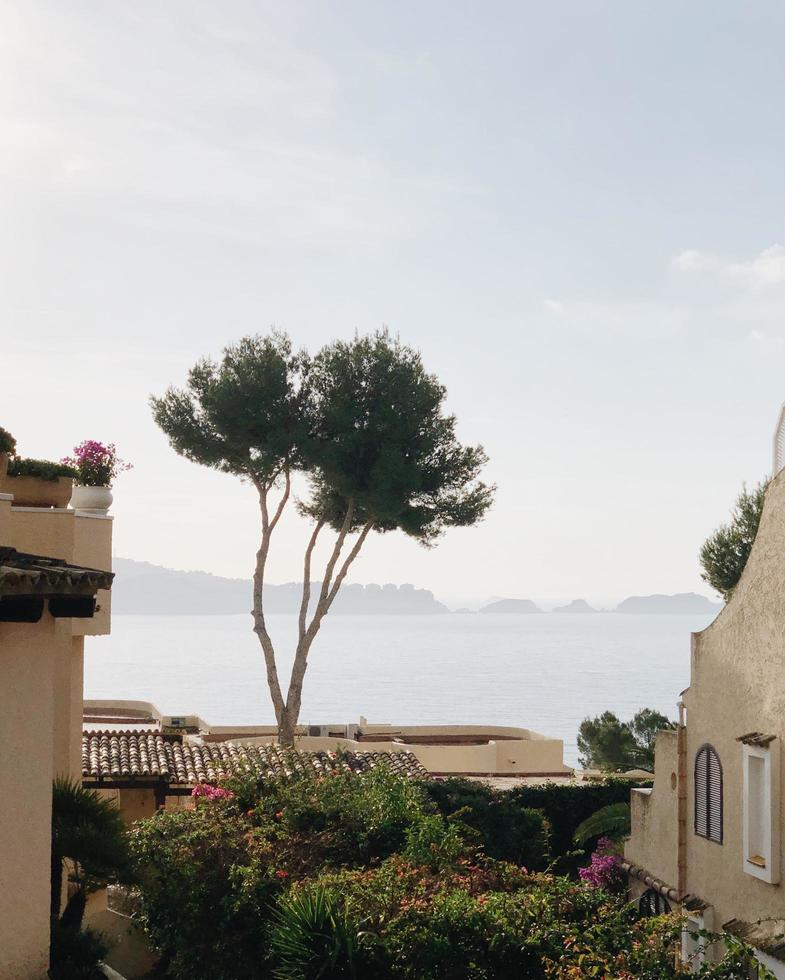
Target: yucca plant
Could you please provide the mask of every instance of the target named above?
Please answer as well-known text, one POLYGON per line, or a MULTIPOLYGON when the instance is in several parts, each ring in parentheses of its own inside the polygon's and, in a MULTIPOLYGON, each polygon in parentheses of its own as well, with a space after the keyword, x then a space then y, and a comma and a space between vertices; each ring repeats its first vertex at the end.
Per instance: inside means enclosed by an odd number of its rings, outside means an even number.
POLYGON ((574 840, 577 845, 584 845, 593 838, 603 836, 613 839, 618 839, 629 835, 631 827, 630 807, 628 803, 621 802, 602 807, 585 820, 575 829, 574 840))
POLYGON ((347 914, 345 907, 325 890, 319 887, 301 891, 290 891, 279 902, 272 916, 270 942, 273 964, 273 975, 280 980, 360 980, 368 975, 368 951, 363 944, 364 934, 347 914))

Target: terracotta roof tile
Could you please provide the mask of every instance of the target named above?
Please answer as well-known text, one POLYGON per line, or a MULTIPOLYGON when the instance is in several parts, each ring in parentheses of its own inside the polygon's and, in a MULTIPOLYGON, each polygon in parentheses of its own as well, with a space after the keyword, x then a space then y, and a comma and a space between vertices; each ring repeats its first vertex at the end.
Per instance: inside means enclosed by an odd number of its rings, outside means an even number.
POLYGON ((73 565, 59 559, 22 553, 13 548, 0 546, 0 596, 25 595, 95 595, 99 589, 110 589, 114 575, 110 572, 73 565))
POLYGON ((397 774, 412 777, 425 777, 428 773, 411 752, 358 752, 335 754, 323 751, 315 752, 285 750, 273 745, 259 745, 229 742, 199 744, 182 741, 179 737, 165 736, 157 731, 113 731, 84 731, 82 742, 82 770, 84 778, 103 781, 142 778, 161 778, 170 783, 191 784, 216 781, 221 777, 251 770, 263 778, 275 778, 299 773, 326 774, 343 771, 364 772, 384 762, 397 774))

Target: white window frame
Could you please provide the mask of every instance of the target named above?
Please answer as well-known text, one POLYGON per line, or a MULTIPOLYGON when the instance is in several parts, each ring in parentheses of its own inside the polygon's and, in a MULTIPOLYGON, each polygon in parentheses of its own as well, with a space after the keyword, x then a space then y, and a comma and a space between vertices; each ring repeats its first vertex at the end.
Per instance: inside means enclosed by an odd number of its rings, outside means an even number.
POLYGON ((682 963, 689 966, 691 973, 698 974, 705 961, 713 959, 711 954, 713 943, 709 943, 704 937, 695 938, 691 934, 702 930, 709 931, 714 931, 714 907, 706 907, 701 914, 696 912, 689 913, 685 922, 681 938, 681 957, 682 963))
POLYGON ((775 884, 780 881, 780 832, 779 823, 780 777, 779 740, 775 739, 766 746, 743 744, 743 847, 742 860, 744 872, 764 882, 775 884), (753 760, 763 767, 763 797, 751 795, 750 776, 753 760), (756 845, 750 839, 753 824, 761 823, 761 839, 756 845), (753 806, 758 812, 753 822, 753 806), (756 854, 752 854, 753 846, 756 854))

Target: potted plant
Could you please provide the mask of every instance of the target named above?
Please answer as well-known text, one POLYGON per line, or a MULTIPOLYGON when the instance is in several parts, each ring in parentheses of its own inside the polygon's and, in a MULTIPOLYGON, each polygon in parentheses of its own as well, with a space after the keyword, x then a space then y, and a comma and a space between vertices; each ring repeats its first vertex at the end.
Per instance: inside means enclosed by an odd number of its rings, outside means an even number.
POLYGON ((0 427, 0 486, 5 479, 8 465, 9 457, 13 456, 16 446, 16 442, 13 436, 4 428, 0 427))
POLYGON ((12 456, 8 461, 7 474, 3 483, 3 489, 13 495, 15 506, 66 508, 72 493, 73 482, 76 472, 72 467, 56 462, 12 456))
POLYGON ((74 456, 63 459, 63 464, 74 467, 77 481, 71 499, 71 507, 78 510, 102 514, 107 512, 113 500, 111 488, 114 479, 119 473, 130 469, 131 465, 121 460, 118 455, 114 444, 105 445, 94 440, 86 440, 74 448, 74 456))

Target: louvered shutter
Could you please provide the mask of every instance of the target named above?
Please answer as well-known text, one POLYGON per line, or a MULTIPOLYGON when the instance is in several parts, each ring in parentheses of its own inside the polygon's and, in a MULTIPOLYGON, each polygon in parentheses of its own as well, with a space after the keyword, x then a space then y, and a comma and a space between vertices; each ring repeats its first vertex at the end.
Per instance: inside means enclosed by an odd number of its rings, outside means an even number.
POLYGON ((701 749, 696 757, 695 770, 695 833, 700 836, 707 837, 708 816, 707 809, 707 786, 708 780, 707 775, 707 753, 705 749, 701 749))
POLYGON ((718 843, 722 843, 723 834, 722 819, 722 772, 719 757, 713 749, 709 748, 707 752, 708 768, 708 815, 707 838, 718 843))
POLYGON ((695 764, 695 834, 721 844, 723 837, 722 784, 722 770, 719 756, 711 746, 703 746, 697 754, 695 764))

